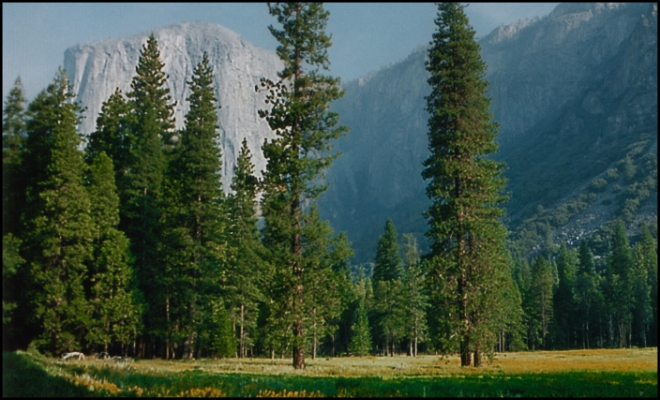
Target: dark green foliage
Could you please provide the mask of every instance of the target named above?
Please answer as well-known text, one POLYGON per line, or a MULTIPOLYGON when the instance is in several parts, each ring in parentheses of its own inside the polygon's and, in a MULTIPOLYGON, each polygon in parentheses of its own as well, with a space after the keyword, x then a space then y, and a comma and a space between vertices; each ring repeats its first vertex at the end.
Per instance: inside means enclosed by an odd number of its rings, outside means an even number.
POLYGON ((117 88, 113 94, 102 105, 100 113, 96 121, 97 126, 96 131, 90 134, 86 148, 86 157, 89 164, 102 150, 112 160, 115 173, 115 180, 116 184, 119 188, 123 188, 124 178, 129 169, 131 132, 129 125, 128 117, 130 109, 130 105, 125 100, 120 90, 117 88))
POLYGON ((576 307, 573 294, 575 290, 576 270, 577 260, 574 253, 567 249, 566 244, 562 242, 557 260, 558 282, 557 288, 553 296, 555 321, 554 344, 554 348, 559 349, 567 349, 575 346, 575 336, 577 328, 575 311, 576 307))
POLYGON ((201 312, 203 304, 217 301, 220 291, 220 265, 224 257, 225 246, 223 237, 225 222, 224 197, 220 183, 221 155, 216 143, 219 139, 216 109, 217 100, 214 92, 213 71, 205 54, 194 70, 192 80, 187 83, 191 86, 190 108, 185 118, 185 128, 181 131, 179 144, 173 152, 164 178, 166 193, 163 203, 165 214, 164 235, 164 255, 168 269, 165 283, 167 287, 171 315, 168 330, 178 338, 173 340, 181 347, 183 358, 192 358, 196 343, 196 336, 202 317, 201 312))
POLYGON ((92 256, 92 244, 94 229, 90 214, 90 202, 83 184, 83 174, 85 170, 82 154, 78 149, 80 139, 76 131, 79 107, 69 102, 72 96, 65 71, 60 69, 53 83, 30 104, 27 131, 26 155, 23 162, 35 169, 27 191, 27 207, 23 217, 25 233, 22 254, 30 268, 30 294, 33 318, 43 327, 39 334, 39 343, 44 350, 56 353, 78 347, 90 323, 88 316, 89 308, 85 296, 83 284, 87 271, 86 263, 92 256))
MULTIPOLYGON (((266 244, 270 251, 269 262, 277 268, 275 281, 281 283, 276 291, 277 302, 290 305, 286 310, 294 338, 292 342, 294 368, 304 369, 305 337, 305 322, 311 305, 305 304, 304 269, 306 262, 304 253, 306 224, 302 206, 308 202, 315 203, 317 196, 327 188, 318 184, 318 180, 337 154, 326 154, 331 148, 329 142, 345 133, 348 129, 338 125, 338 115, 328 111, 329 103, 341 97, 343 93, 339 86, 339 79, 326 76, 319 72, 320 68, 327 70, 329 66, 327 50, 330 46, 330 39, 324 32, 329 14, 320 3, 281 3, 269 5, 269 11, 281 25, 281 31, 270 25, 269 29, 278 42, 277 54, 284 63, 284 69, 278 73, 280 80, 276 82, 263 78, 260 85, 267 91, 266 103, 271 106, 269 110, 259 110, 260 116, 266 120, 277 138, 265 142, 262 148, 268 165, 264 177, 264 195, 262 201, 262 210, 266 223, 264 230, 266 244)), ((272 310, 271 316, 282 321, 284 315, 272 310)))
POLYGON ((165 150, 171 146, 171 137, 174 124, 173 116, 174 105, 170 103, 169 89, 165 87, 167 77, 162 70, 164 65, 160 60, 160 54, 153 33, 141 50, 136 73, 131 83, 131 91, 127 94, 129 110, 127 117, 130 134, 127 141, 129 150, 126 164, 128 171, 120 183, 122 204, 121 209, 121 226, 131 241, 131 250, 135 260, 139 288, 144 295, 148 306, 145 316, 146 336, 142 338, 152 344, 149 352, 155 351, 153 344, 156 339, 164 340, 165 344, 160 346, 163 355, 168 356, 170 351, 169 300, 172 292, 170 275, 163 260, 162 247, 163 228, 160 222, 163 215, 163 183, 167 160, 165 150))
POLYGON ((141 304, 138 303, 141 296, 136 290, 129 248, 129 241, 125 234, 117 229, 119 222, 119 204, 112 161, 102 150, 92 161, 89 176, 88 191, 91 205, 90 212, 94 226, 94 255, 88 272, 88 295, 92 318, 87 337, 88 342, 93 345, 103 345, 103 351, 108 351, 108 345, 113 343, 125 346, 135 340, 141 320, 141 304))
POLYGON ((213 357, 218 357, 223 358, 236 356, 237 340, 233 331, 231 321, 222 299, 218 300, 213 300, 205 306, 208 310, 206 312, 207 316, 203 324, 201 340, 206 350, 205 353, 213 357))
POLYGON ((372 346, 367 311, 365 307, 365 301, 363 297, 359 297, 358 302, 358 307, 355 312, 354 323, 351 328, 351 341, 348 349, 351 354, 359 356, 364 356, 369 354, 372 346))
POLYGON ((258 181, 254 174, 254 166, 252 162, 246 139, 243 139, 242 145, 234 172, 231 188, 235 192, 229 195, 227 201, 228 206, 227 247, 227 300, 238 328, 239 350, 239 357, 246 357, 248 349, 252 347, 256 333, 259 302, 265 300, 261 289, 266 279, 267 269, 262 258, 265 251, 261 243, 257 223, 257 203, 256 198, 258 187, 258 181))
POLYGON ((7 337, 4 334, 9 334, 8 330, 12 329, 11 325, 13 311, 16 307, 16 295, 13 289, 10 285, 15 282, 11 279, 16 276, 18 269, 26 262, 20 255, 21 240, 15 237, 11 232, 3 236, 2 249, 2 262, 3 292, 3 301, 2 305, 3 315, 3 337, 7 337))
POLYGON ((433 203, 425 215, 429 223, 427 234, 431 249, 428 259, 428 276, 433 289, 442 296, 433 306, 433 313, 443 314, 447 318, 448 336, 458 340, 463 366, 472 365, 471 353, 475 354, 474 365, 480 365, 482 353, 488 345, 483 341, 492 336, 492 323, 497 310, 493 308, 498 302, 494 300, 501 294, 502 281, 498 281, 501 271, 508 269, 508 258, 504 246, 506 231, 499 219, 503 212, 499 205, 506 199, 501 195, 506 181, 500 177, 505 165, 488 158, 498 147, 495 140, 499 128, 489 112, 490 101, 486 96, 485 64, 479 54, 479 48, 462 6, 456 3, 443 3, 438 5, 438 15, 426 66, 430 74, 431 93, 427 98, 429 148, 432 154, 424 161, 423 179, 429 180, 426 193, 433 203))
POLYGON ((429 304, 425 284, 425 278, 422 267, 420 263, 419 251, 416 238, 413 234, 404 234, 404 255, 405 265, 403 273, 402 280, 404 287, 404 299, 403 308, 406 314, 405 328, 409 346, 408 354, 412 356, 417 356, 418 352, 418 344, 426 340, 428 328, 426 321, 426 310, 429 304))
POLYGON ((590 330, 590 326, 595 326, 594 309, 603 301, 602 296, 599 290, 599 284, 600 278, 596 271, 593 256, 586 240, 581 241, 578 256, 579 260, 574 291, 574 295, 575 309, 573 314, 579 323, 579 338, 578 347, 587 348, 591 346, 590 339, 591 335, 590 330))
POLYGON ((397 279, 401 277, 401 266, 402 262, 399 253, 399 247, 397 241, 397 235, 395 227, 391 219, 388 219, 385 225, 384 232, 380 237, 378 242, 376 256, 374 263, 373 279, 375 283, 381 281, 397 279))
POLYGON ((21 81, 19 76, 10 92, 3 108, 2 138, 3 144, 3 176, 2 180, 3 212, 2 216, 3 222, 3 236, 9 233, 19 234, 20 224, 19 220, 24 200, 25 188, 21 173, 21 152, 24 145, 26 133, 26 102, 21 81))
POLYGON ((633 342, 641 347, 653 346, 657 344, 657 328, 654 332, 652 327, 657 326, 657 246, 655 241, 651 235, 645 223, 641 228, 641 240, 634 247, 634 257, 635 263, 632 280, 633 286, 633 320, 632 324, 633 330, 633 342))
POLYGON ((623 221, 617 220, 614 225, 612 236, 610 242, 607 271, 608 289, 608 301, 613 319, 614 327, 616 334, 613 341, 620 347, 628 347, 631 345, 632 331, 632 310, 634 305, 633 300, 634 264, 631 250, 623 221))
POLYGON ((548 349, 547 340, 550 327, 553 320, 553 293, 554 279, 551 265, 547 262, 543 256, 539 256, 533 263, 531 269, 531 282, 528 295, 528 346, 533 350, 537 348, 544 349, 548 349))

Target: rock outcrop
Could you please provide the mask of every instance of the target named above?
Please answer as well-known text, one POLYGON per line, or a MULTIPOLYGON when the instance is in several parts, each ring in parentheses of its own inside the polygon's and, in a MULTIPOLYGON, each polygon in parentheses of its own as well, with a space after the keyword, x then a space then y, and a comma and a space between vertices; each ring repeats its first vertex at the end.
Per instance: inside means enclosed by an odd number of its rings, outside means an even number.
MULTIPOLYGON (((177 130, 182 128, 185 115, 189 108, 186 98, 191 94, 187 83, 191 78, 194 67, 201 61, 203 53, 207 52, 214 70, 216 92, 220 107, 218 114, 221 127, 221 143, 223 162, 223 187, 228 191, 242 139, 247 138, 256 171, 261 171, 266 168, 261 149, 263 142, 271 133, 267 123, 258 116, 257 109, 264 107, 263 99, 254 89, 262 77, 276 79, 278 71, 282 69, 282 63, 273 51, 259 48, 231 30, 212 23, 186 22, 153 31, 158 44, 165 71, 169 77, 167 82, 173 101, 177 102, 175 114, 177 130)), ((64 63, 78 101, 87 108, 79 131, 87 135, 95 130, 96 120, 102 105, 118 86, 125 95, 129 90, 142 47, 151 32, 123 38, 76 45, 66 50, 64 63)))

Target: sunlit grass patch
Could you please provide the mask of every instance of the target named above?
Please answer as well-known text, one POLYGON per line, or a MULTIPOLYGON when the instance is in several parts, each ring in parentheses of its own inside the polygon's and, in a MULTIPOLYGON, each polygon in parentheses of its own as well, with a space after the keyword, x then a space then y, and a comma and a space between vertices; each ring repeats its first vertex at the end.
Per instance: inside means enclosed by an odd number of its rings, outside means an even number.
POLYGON ((354 357, 308 360, 306 371, 293 370, 291 360, 243 359, 170 361, 158 360, 141 360, 124 367, 98 360, 83 360, 68 363, 20 352, 3 354, 3 394, 36 393, 15 386, 23 384, 21 379, 29 379, 25 371, 40 377, 40 381, 54 383, 48 391, 37 392, 34 397, 66 395, 74 397, 96 396, 105 397, 378 397, 559 397, 567 396, 613 397, 657 397, 657 349, 637 350, 626 349, 602 351, 540 352, 498 354, 494 362, 481 368, 461 368, 458 356, 388 357, 354 357), (15 371, 5 374, 5 359, 15 366, 15 371), (4 389, 9 384, 15 388, 4 389))

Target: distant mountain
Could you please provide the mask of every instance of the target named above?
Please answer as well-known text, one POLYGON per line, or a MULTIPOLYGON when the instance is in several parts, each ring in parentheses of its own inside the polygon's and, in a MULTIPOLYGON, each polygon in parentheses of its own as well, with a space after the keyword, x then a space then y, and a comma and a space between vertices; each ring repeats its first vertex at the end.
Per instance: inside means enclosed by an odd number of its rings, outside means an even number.
MULTIPOLYGON (((591 235, 614 218, 623 216, 633 230, 641 220, 657 221, 657 5, 645 3, 571 3, 559 5, 549 16, 498 28, 480 41, 482 57, 487 64, 494 119, 500 123, 500 151, 495 157, 506 162, 511 200, 507 205, 508 221, 513 240, 526 249, 532 249, 550 235, 556 244, 563 240, 575 245, 580 238, 591 235)), ((426 48, 419 48, 405 60, 363 79, 348 83, 346 97, 334 103, 333 108, 341 114, 341 122, 354 129, 336 145, 344 153, 328 173, 330 189, 320 203, 335 229, 347 231, 357 250, 356 262, 373 260, 378 238, 388 217, 392 217, 399 233, 412 232, 421 238, 427 226, 421 214, 430 205, 425 195, 426 182, 421 179, 422 161, 428 156, 425 96, 429 91, 424 63, 426 48)))
MULTIPOLYGON (((480 41, 482 57, 487 64, 494 119, 500 123, 498 159, 506 161, 511 198, 506 207, 511 240, 522 249, 533 251, 550 238, 557 244, 563 240, 574 246, 584 236, 598 237, 600 229, 617 217, 625 218, 633 234, 640 221, 657 222, 657 5, 652 3, 562 3, 547 17, 500 27, 480 41)), ((331 106, 352 131, 336 142, 336 149, 344 153, 327 172, 328 190, 319 201, 322 217, 329 219, 335 231, 346 231, 356 250, 355 262, 373 261, 377 240, 388 217, 392 218, 399 233, 415 233, 422 243, 427 226, 422 214, 430 204, 425 194, 426 182, 421 178, 422 162, 427 156, 427 118, 424 96, 429 93, 425 66, 426 48, 420 47, 404 60, 345 85, 346 95, 331 106)), ((275 78, 282 65, 274 52, 258 48, 227 28, 207 23, 183 23, 154 31, 169 78, 168 85, 177 104, 176 115, 178 129, 187 110, 188 81, 194 67, 206 50, 215 68, 216 88, 221 107, 218 113, 222 127, 223 185, 228 190, 240 142, 246 136, 258 171, 266 168, 260 145, 273 134, 256 112, 263 107, 263 96, 253 91, 261 77, 275 78)), ((130 37, 77 45, 65 51, 65 64, 79 101, 88 108, 81 129, 86 135, 93 131, 101 105, 117 87, 129 92, 141 48, 150 32, 130 37)))
MULTIPOLYGON (((231 30, 215 24, 198 22, 192 23, 187 22, 170 26, 153 31, 169 78, 167 83, 173 100, 178 103, 175 110, 176 128, 182 128, 185 115, 190 107, 186 99, 190 94, 190 89, 186 82, 192 78, 192 71, 202 58, 203 52, 207 52, 214 69, 216 93, 221 107, 218 111, 221 128, 221 146, 223 158, 223 187, 228 190, 242 140, 246 136, 258 172, 266 168, 261 149, 264 138, 273 136, 266 122, 258 116, 257 110, 263 107, 263 96, 253 90, 262 77, 276 78, 278 71, 282 69, 282 63, 273 51, 259 48, 231 30)), ((80 129, 83 134, 87 135, 95 130, 96 120, 102 104, 119 87, 124 94, 128 92, 142 48, 151 32, 132 36, 76 45, 66 50, 64 57, 64 66, 70 77, 77 100, 87 107, 80 129)))

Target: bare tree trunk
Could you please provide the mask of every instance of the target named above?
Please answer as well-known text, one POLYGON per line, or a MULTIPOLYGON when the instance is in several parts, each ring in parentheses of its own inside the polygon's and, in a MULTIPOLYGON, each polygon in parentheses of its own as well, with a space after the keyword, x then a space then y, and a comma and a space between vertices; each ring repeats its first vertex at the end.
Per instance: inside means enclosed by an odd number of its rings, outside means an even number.
POLYGON ((481 347, 479 343, 477 343, 475 347, 474 360, 474 367, 481 367, 482 365, 482 354, 481 347))

